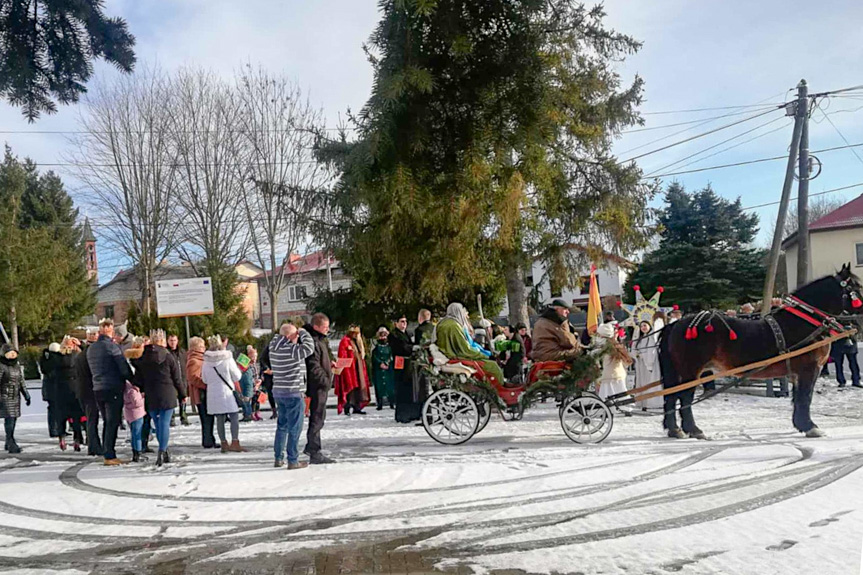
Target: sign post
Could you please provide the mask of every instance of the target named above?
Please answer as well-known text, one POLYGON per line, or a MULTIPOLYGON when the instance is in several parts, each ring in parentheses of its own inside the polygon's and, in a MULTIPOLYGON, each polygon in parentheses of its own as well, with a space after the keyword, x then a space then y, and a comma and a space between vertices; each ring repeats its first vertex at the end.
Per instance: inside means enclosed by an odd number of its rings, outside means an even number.
POLYGON ((187 350, 190 337, 189 316, 212 315, 214 311, 211 277, 197 277, 180 279, 156 281, 156 293, 158 316, 160 318, 185 317, 187 344, 187 350))

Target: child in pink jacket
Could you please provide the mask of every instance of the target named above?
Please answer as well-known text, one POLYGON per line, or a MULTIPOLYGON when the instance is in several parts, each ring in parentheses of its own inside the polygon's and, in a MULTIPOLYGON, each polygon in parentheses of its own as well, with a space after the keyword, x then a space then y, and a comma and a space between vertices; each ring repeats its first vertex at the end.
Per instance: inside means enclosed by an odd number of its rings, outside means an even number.
POLYGON ((130 426, 133 455, 133 461, 138 463, 141 459, 143 422, 146 412, 144 398, 139 388, 126 381, 124 392, 124 417, 130 426))

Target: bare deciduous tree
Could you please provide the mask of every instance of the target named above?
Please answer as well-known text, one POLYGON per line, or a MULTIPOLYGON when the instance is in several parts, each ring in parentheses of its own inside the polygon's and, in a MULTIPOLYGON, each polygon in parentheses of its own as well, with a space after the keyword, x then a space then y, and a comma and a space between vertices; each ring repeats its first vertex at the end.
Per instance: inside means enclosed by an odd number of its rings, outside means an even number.
POLYGON ((288 273, 292 254, 308 243, 308 232, 315 212, 316 196, 327 178, 325 168, 314 159, 313 148, 323 125, 322 112, 313 108, 298 86, 285 79, 273 76, 262 69, 248 66, 238 74, 236 90, 241 130, 234 132, 235 152, 245 189, 241 204, 248 227, 251 250, 258 265, 265 270, 264 287, 270 303, 271 329, 278 330, 278 296, 291 283, 288 273))
POLYGON ((172 204, 176 199, 177 165, 169 130, 171 119, 167 111, 171 91, 169 78, 158 69, 148 69, 96 87, 85 103, 80 119, 81 132, 73 138, 72 162, 76 167, 77 174, 91 195, 89 199, 93 210, 102 215, 101 220, 114 226, 105 236, 106 241, 129 259, 137 273, 141 294, 141 307, 149 315, 152 304, 152 283, 159 265, 176 247, 180 239, 177 222, 173 218, 172 204))
POLYGON ((182 225, 180 229, 183 242, 177 248, 180 257, 192 266, 197 274, 212 276, 215 290, 221 289, 217 284, 220 274, 246 256, 248 231, 241 209, 243 190, 242 170, 238 169, 234 152, 234 134, 240 127, 237 104, 230 87, 211 73, 201 70, 181 70, 172 84, 173 94, 169 108, 171 120, 169 130, 178 161, 176 208, 182 225))

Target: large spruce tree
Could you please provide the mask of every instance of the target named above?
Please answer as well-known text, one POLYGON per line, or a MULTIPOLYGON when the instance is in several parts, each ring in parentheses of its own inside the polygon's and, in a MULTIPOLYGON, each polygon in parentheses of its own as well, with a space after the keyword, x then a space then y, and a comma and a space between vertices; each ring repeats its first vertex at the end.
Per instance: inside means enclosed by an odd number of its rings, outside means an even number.
MULTIPOLYGON (((639 121, 635 108, 640 101, 641 79, 623 87, 613 64, 640 46, 634 39, 604 27, 602 7, 588 8, 568 0, 389 0, 381 2, 383 16, 367 47, 375 71, 373 94, 356 119, 359 141, 331 143, 322 147, 321 157, 333 162, 343 173, 333 201, 337 251, 369 301, 438 306, 464 292, 502 293, 505 282, 513 320, 527 320, 523 269, 536 256, 552 262, 586 253, 601 261, 603 252, 628 252, 644 245, 651 187, 639 183, 640 173, 634 165, 622 166, 610 153, 611 138, 620 130, 639 121), (566 250, 572 243, 586 249, 566 250)), ((577 278, 577 262, 570 259, 567 266, 552 266, 567 284, 577 278)))
POLYGON ((92 61, 99 57, 129 73, 135 64, 134 46, 135 41, 123 19, 109 17, 104 14, 102 0, 4 0, 0 5, 0 96, 16 106, 20 106, 25 117, 32 122, 43 113, 53 113, 58 109, 55 100, 65 104, 77 102, 93 72, 92 61))
POLYGON ((733 306, 758 299, 765 279, 765 251, 751 246, 758 232, 758 215, 743 212, 739 198, 732 202, 717 195, 709 186, 694 193, 688 193, 680 183, 673 183, 668 187, 665 198, 666 206, 658 218, 663 227, 658 248, 645 255, 644 259, 627 283, 627 297, 632 298, 632 287, 637 284, 647 293, 652 293, 658 285, 664 287, 663 301, 668 305, 676 303, 688 311, 733 306))
POLYGON ((7 146, 0 170, 0 293, 0 319, 8 329, 10 337, 17 343, 18 326, 25 339, 59 336, 83 316, 92 312, 94 301, 92 285, 87 278, 81 232, 76 222, 77 214, 58 177, 50 173, 40 176, 32 162, 18 160, 7 146))

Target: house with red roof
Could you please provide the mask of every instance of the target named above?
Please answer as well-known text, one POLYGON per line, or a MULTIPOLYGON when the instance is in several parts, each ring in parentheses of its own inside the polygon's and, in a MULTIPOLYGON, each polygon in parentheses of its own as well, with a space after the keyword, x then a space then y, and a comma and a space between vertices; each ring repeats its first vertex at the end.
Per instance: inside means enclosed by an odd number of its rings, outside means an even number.
MULTIPOLYGON (((812 279, 835 273, 845 264, 851 262, 852 269, 859 275, 863 272, 863 194, 822 217, 810 223, 810 275, 812 279)), ((782 244, 785 255, 788 283, 790 289, 797 285, 798 235, 795 231, 782 244)))
MULTIPOLYGON (((330 254, 329 259, 323 249, 303 256, 292 254, 285 272, 285 285, 277 299, 277 316, 280 322, 297 317, 307 318, 314 311, 308 309, 308 301, 322 290, 336 291, 350 288, 353 282, 351 276, 346 273, 337 259, 330 254)), ((270 327, 273 308, 266 290, 266 279, 263 271, 254 278, 259 288, 260 308, 260 327, 270 327)), ((281 267, 277 267, 274 273, 279 274, 281 267)))

